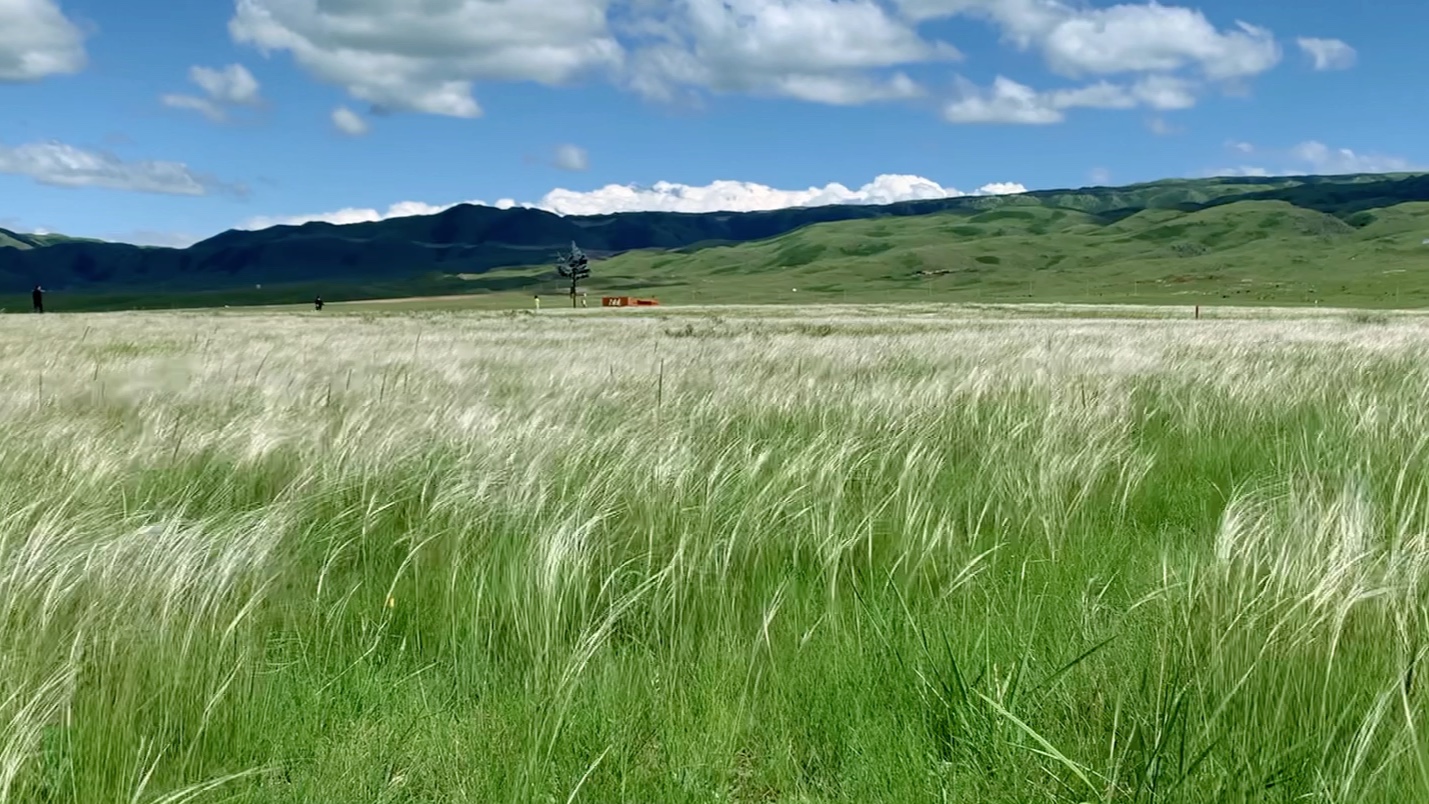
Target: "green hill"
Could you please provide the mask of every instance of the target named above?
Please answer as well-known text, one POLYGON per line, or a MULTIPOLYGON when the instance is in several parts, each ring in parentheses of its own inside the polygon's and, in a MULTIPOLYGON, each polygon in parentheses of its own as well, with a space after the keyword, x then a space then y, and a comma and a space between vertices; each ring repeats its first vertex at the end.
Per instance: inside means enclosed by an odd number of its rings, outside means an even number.
POLYGON ((777 301, 938 299, 972 301, 1183 301, 1190 303, 1327 303, 1388 306, 1429 302, 1429 202, 1409 202, 1351 215, 1351 220, 1280 200, 1239 200, 1185 212, 1148 208, 1105 225, 1093 214, 1059 209, 1011 206, 971 216, 942 214, 901 220, 821 224, 769 240, 678 255, 650 251, 623 255, 598 266, 605 281, 641 281, 660 290, 662 301, 777 301))
POLYGON ((1141 298, 1308 302, 1333 296, 1349 303, 1388 304, 1429 296, 1419 277, 1429 275, 1429 175, 1377 175, 1169 180, 1124 187, 1042 191, 1013 196, 942 199, 880 206, 831 206, 748 213, 636 213, 566 218, 537 210, 460 206, 436 215, 341 226, 323 223, 224 233, 183 250, 0 232, 0 292, 21 293, 37 281, 65 295, 68 308, 271 303, 321 291, 331 300, 456 293, 559 292, 547 266, 553 252, 574 240, 598 259, 592 292, 649 293, 670 301, 767 301, 904 298, 1114 300, 1141 298))
POLYGON ((0 229, 0 249, 6 248, 25 250, 44 248, 64 243, 76 243, 107 244, 103 240, 77 238, 55 234, 32 234, 15 232, 5 229, 0 229))

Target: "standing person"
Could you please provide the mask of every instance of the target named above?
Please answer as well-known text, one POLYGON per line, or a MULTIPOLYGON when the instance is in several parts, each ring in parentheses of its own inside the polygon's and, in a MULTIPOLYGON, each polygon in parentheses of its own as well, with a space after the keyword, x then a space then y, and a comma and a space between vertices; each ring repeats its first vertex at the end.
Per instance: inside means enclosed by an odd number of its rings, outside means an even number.
POLYGON ((314 301, 314 307, 316 311, 320 311, 323 309, 324 303, 321 296, 319 294, 314 301))
POLYGON ((43 295, 45 291, 41 286, 37 284, 32 291, 32 301, 34 313, 43 313, 43 295))

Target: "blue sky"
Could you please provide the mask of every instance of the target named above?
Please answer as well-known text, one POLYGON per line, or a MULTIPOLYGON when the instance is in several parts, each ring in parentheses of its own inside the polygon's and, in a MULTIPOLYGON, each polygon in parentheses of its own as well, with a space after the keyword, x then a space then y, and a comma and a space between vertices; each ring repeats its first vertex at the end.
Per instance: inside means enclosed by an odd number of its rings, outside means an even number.
POLYGON ((231 228, 312 219, 347 221, 435 211, 456 202, 527 203, 567 214, 635 209, 748 209, 1128 182, 1217 173, 1326 173, 1417 169, 1429 162, 1421 121, 1422 32, 1429 27, 1429 4, 1203 0, 1192 5, 1025 0, 251 0, 181 3, 163 0, 0 0, 0 227, 179 245, 231 228))

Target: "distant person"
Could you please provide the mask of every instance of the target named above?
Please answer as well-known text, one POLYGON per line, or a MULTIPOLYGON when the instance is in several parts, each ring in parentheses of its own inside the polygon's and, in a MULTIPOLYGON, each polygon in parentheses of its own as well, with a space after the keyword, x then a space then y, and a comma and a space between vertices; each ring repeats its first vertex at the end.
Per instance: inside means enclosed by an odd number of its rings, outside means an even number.
POLYGON ((37 284, 32 291, 32 301, 34 313, 43 313, 43 295, 45 291, 41 286, 37 284))
POLYGON ((321 311, 324 306, 323 300, 320 295, 315 298, 314 303, 314 307, 316 311, 321 311))

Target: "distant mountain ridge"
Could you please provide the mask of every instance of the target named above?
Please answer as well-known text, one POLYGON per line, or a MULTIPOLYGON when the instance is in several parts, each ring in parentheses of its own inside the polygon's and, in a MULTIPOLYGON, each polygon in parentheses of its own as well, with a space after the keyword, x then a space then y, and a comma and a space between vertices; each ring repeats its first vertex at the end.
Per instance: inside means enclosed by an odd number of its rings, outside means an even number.
POLYGON ((1327 177, 1243 177, 1161 181, 1129 186, 1036 191, 1014 196, 968 196, 871 206, 834 205, 755 212, 674 213, 640 212, 565 217, 530 208, 499 209, 461 204, 438 214, 343 225, 318 222, 278 226, 258 231, 228 231, 183 249, 140 246, 0 230, 0 293, 22 292, 37 282, 62 291, 89 292, 139 291, 156 293, 221 290, 271 283, 398 281, 419 276, 485 273, 497 268, 549 264, 555 251, 575 241, 596 258, 643 250, 685 251, 773 238, 814 224, 943 213, 973 215, 1001 208, 1034 206, 1085 213, 1105 227, 1149 209, 1187 213, 1246 200, 1280 201, 1338 217, 1352 227, 1359 212, 1411 201, 1429 201, 1429 174, 1368 175, 1327 177))

